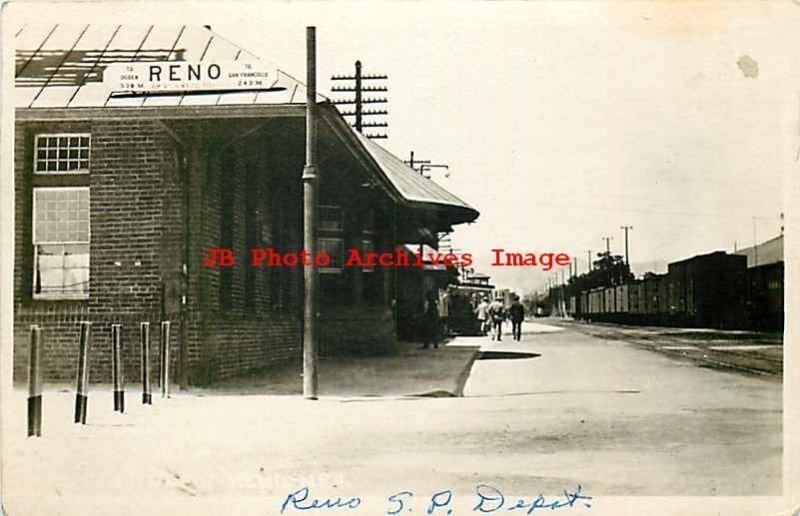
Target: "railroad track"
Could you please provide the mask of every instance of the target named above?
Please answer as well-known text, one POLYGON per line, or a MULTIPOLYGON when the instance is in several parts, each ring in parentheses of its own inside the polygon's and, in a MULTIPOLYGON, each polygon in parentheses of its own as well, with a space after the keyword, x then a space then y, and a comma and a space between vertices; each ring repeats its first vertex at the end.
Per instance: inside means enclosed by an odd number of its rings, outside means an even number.
MULTIPOLYGON (((783 367, 783 357, 773 357, 735 349, 736 344, 732 344, 730 349, 709 349, 709 342, 696 338, 682 338, 678 335, 658 333, 658 329, 646 327, 628 330, 611 325, 570 325, 574 328, 598 338, 625 341, 647 349, 671 356, 690 359, 715 368, 730 369, 761 376, 782 377, 783 367)), ((744 339, 722 339, 734 342, 740 342, 744 339)), ((762 344, 766 346, 775 344, 762 344)))

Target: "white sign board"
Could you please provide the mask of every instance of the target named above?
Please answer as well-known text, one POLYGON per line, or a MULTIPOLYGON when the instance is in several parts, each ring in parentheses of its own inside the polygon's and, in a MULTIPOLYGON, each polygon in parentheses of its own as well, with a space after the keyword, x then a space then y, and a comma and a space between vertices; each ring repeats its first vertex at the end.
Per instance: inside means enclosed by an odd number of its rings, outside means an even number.
POLYGON ((277 69, 257 62, 232 61, 181 61, 114 63, 108 66, 103 73, 103 81, 112 91, 149 92, 169 92, 223 90, 259 90, 272 88, 277 80, 277 69))

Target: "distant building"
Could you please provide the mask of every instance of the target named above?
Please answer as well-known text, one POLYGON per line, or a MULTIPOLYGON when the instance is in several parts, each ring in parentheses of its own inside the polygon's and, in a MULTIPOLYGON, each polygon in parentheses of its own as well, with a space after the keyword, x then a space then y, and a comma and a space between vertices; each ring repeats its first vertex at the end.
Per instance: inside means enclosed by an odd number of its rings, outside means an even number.
POLYGON ((759 244, 736 251, 735 254, 747 257, 747 267, 749 268, 782 262, 784 261, 784 235, 776 237, 759 244))
MULTIPOLYGON (((159 321, 172 321, 173 376, 192 383, 206 383, 302 356, 302 267, 251 267, 250 250, 269 248, 281 253, 297 253, 303 245, 303 196, 301 178, 305 157, 305 85, 278 69, 267 88, 255 90, 193 89, 178 92, 118 91, 103 79, 104 71, 113 64, 186 63, 244 63, 261 67, 259 58, 203 27, 62 25, 25 26, 16 34, 15 147, 14 372, 17 379, 25 378, 29 325, 40 325, 44 339, 43 363, 45 379, 75 379, 80 320, 93 321, 90 376, 96 382, 110 379, 110 324, 123 323, 126 375, 135 378, 139 370, 138 323, 151 321, 153 346, 159 345, 159 321), (203 258, 209 248, 231 248, 236 267, 205 267, 203 258)), ((477 211, 372 141, 355 132, 329 101, 319 96, 319 147, 318 250, 329 254, 333 261, 320 271, 320 346, 322 354, 390 352, 396 340, 393 308, 398 279, 394 267, 344 267, 346 249, 388 253, 401 243, 434 243, 436 234, 477 218, 477 211)))
POLYGON ((487 287, 491 288, 493 287, 490 283, 491 277, 485 274, 481 273, 474 273, 467 276, 461 283, 462 285, 469 286, 487 287))

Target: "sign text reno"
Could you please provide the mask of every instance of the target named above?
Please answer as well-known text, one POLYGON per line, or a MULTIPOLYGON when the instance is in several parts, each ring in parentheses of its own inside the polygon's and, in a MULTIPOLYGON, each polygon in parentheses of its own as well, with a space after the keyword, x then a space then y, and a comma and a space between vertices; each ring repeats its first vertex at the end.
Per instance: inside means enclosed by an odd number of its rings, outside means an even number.
POLYGON ((158 62, 114 63, 105 70, 103 80, 112 90, 119 91, 153 92, 158 91, 181 91, 267 89, 273 87, 277 80, 277 69, 268 67, 263 64, 239 61, 216 61, 210 62, 169 61, 158 62))

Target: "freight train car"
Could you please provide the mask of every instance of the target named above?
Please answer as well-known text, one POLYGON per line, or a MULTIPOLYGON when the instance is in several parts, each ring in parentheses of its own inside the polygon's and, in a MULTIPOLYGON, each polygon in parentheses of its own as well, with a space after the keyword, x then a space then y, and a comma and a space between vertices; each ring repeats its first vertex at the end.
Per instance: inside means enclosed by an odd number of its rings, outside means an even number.
POLYGON ((745 256, 727 254, 720 251, 672 263, 668 266, 670 278, 674 278, 673 295, 678 307, 673 320, 677 325, 716 328, 734 328, 743 326, 745 311, 747 283, 747 261, 745 256))
POLYGON ((762 330, 782 330, 784 322, 784 262, 778 262, 747 269, 747 289, 748 293, 746 305, 747 319, 749 327, 762 330))
POLYGON ((596 288, 580 294, 586 296, 587 309, 582 317, 592 320, 638 324, 653 324, 675 326, 720 328, 742 328, 759 324, 775 328, 781 325, 783 312, 782 299, 783 269, 773 265, 748 273, 746 267, 746 257, 717 252, 670 263, 666 275, 648 274, 645 278, 622 285, 596 288))
POLYGON ((611 314, 615 313, 615 292, 614 287, 608 287, 604 289, 604 314, 611 314))

